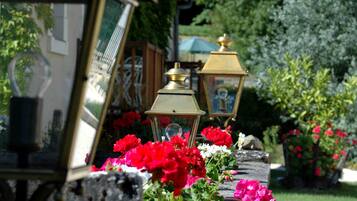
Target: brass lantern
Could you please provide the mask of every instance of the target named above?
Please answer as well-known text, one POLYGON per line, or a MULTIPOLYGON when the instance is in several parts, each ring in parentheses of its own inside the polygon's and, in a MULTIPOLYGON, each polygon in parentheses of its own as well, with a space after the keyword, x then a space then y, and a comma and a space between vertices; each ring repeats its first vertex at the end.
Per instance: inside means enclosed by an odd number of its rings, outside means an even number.
POLYGON ((0 87, 11 88, 12 92, 12 99, 5 99, 11 95, 3 89, 0 93, 0 102, 5 103, 10 102, 10 109, 0 108, 0 142, 0 180, 10 179, 18 180, 16 200, 27 200, 26 180, 41 180, 59 183, 83 178, 89 174, 101 128, 111 96, 114 79, 114 74, 119 66, 118 61, 123 49, 134 8, 139 3, 133 0, 0 0, 0 24, 2 31, 0 52, 7 52, 0 55, 0 80, 9 77, 8 82, 0 82, 0 87))
POLYGON ((182 136, 189 135, 189 147, 194 144, 197 131, 200 119, 200 116, 206 113, 200 109, 192 90, 186 89, 184 82, 187 78, 189 76, 186 71, 180 68, 180 65, 177 61, 174 68, 165 73, 169 80, 168 84, 163 88, 158 91, 158 94, 150 110, 145 112, 150 118, 155 141, 169 140, 173 136, 178 135, 182 136))
POLYGON ((204 89, 207 102, 209 117, 227 117, 234 120, 236 116, 243 88, 245 76, 247 76, 247 72, 241 67, 238 57, 237 52, 227 50, 230 43, 230 40, 225 33, 223 36, 218 38, 218 42, 221 48, 217 51, 212 51, 207 61, 201 71, 198 72, 203 80, 204 89))

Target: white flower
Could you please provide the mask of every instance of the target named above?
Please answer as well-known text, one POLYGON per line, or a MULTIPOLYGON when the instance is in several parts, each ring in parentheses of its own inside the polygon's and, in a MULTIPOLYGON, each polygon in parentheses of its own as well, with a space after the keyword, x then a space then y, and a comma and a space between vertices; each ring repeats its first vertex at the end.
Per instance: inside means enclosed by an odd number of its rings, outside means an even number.
POLYGON ((198 146, 198 150, 199 148, 201 154, 204 159, 209 158, 217 154, 225 154, 230 155, 232 152, 225 146, 210 145, 206 144, 201 144, 198 146))

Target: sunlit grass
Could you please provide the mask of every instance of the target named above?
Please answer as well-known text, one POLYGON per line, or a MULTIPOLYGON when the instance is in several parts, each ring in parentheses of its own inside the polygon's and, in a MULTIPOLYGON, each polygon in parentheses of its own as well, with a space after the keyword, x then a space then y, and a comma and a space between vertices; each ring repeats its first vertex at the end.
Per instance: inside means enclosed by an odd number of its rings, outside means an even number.
POLYGON ((339 186, 335 188, 322 190, 316 189, 310 189, 306 188, 302 189, 287 189, 280 185, 276 181, 277 177, 281 175, 278 171, 274 170, 272 171, 270 188, 273 192, 274 196, 277 201, 357 201, 357 183, 343 183, 339 186))

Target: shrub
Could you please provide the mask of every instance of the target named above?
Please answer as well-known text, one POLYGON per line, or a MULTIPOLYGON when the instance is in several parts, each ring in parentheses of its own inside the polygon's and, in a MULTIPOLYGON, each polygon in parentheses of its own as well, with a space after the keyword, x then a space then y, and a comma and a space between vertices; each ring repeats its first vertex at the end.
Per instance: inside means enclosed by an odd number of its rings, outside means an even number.
POLYGON ((259 94, 263 97, 271 104, 285 112, 285 119, 293 119, 301 126, 308 130, 310 129, 309 122, 313 121, 320 125, 324 126, 333 120, 343 117, 348 111, 349 106, 355 102, 357 95, 356 91, 357 85, 357 76, 352 76, 348 77, 341 83, 334 82, 333 77, 328 69, 313 70, 312 61, 309 57, 301 57, 294 59, 287 55, 285 58, 287 64, 286 68, 269 68, 265 76, 260 77, 261 84, 259 94))

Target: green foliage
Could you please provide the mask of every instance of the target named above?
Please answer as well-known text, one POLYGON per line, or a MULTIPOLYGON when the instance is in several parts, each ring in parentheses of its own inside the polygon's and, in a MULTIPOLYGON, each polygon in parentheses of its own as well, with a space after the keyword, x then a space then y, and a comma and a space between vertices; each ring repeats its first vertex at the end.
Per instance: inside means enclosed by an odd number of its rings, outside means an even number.
POLYGON ((140 6, 135 10, 130 29, 128 36, 128 40, 142 40, 147 41, 165 50, 168 46, 168 41, 171 34, 170 30, 174 17, 176 13, 176 1, 166 0, 159 3, 160 4, 153 3, 149 1, 147 2, 144 1, 140 2, 140 6))
POLYGON ((283 150, 281 145, 279 145, 279 134, 280 126, 277 126, 275 125, 268 128, 263 132, 263 136, 264 150, 269 153, 271 160, 272 163, 283 163, 284 160, 283 155, 283 150))
POLYGON ((212 37, 212 28, 211 26, 203 25, 199 26, 193 25, 180 25, 179 27, 179 31, 181 36, 197 36, 208 37, 212 37))
POLYGON ((7 74, 7 67, 12 58, 18 53, 33 50, 39 50, 39 37, 43 32, 40 27, 33 18, 32 14, 37 12, 37 18, 43 22, 45 30, 53 26, 52 10, 48 4, 39 4, 35 5, 27 4, 21 4, 1 3, 0 6, 0 93, 0 114, 6 114, 8 106, 11 91, 9 85, 7 74))
MULTIPOLYGON (((244 133, 248 134, 252 134, 258 138, 263 139, 263 132, 269 127, 273 125, 277 125, 281 123, 279 117, 281 112, 269 104, 264 100, 260 99, 258 96, 255 88, 244 88, 243 90, 239 108, 237 113, 238 115, 237 120, 233 127, 233 130, 237 130, 244 133)), ((235 139, 238 136, 232 135, 235 139)))
POLYGON ((213 201, 211 200, 219 201, 223 201, 223 197, 219 195, 218 191, 219 189, 219 183, 214 182, 210 182, 210 184, 207 180, 203 179, 199 179, 196 183, 189 188, 183 190, 182 194, 183 200, 188 201, 213 201))
POLYGON ((174 196, 169 190, 162 186, 161 186, 159 182, 153 182, 151 181, 145 185, 143 197, 145 201, 209 201, 213 200, 218 201, 223 201, 223 197, 219 195, 218 189, 219 183, 215 182, 209 182, 205 179, 201 178, 201 179, 197 180, 195 184, 194 184, 189 188, 183 189, 182 193, 178 196, 174 196))
POLYGON ((177 197, 174 197, 172 193, 166 189, 157 181, 153 182, 151 181, 147 184, 146 185, 146 189, 144 190, 143 199, 147 201, 182 201, 182 197, 181 196, 177 197))
POLYGON ((243 62, 252 56, 248 51, 248 47, 255 43, 258 37, 269 35, 272 31, 270 16, 271 14, 270 10, 281 2, 281 0, 267 0, 263 1, 255 0, 197 0, 196 4, 205 6, 204 11, 194 19, 194 24, 208 23, 212 27, 211 32, 211 36, 216 38, 226 32, 233 40, 233 49, 237 50, 243 62))
POLYGON ((100 118, 100 116, 102 109, 103 103, 99 102, 92 101, 88 101, 85 103, 85 107, 98 119, 100 118))
POLYGON ((295 57, 303 55, 309 55, 313 59, 315 68, 320 68, 325 67, 333 69, 335 75, 341 80, 350 67, 357 69, 356 59, 357 51, 357 18, 357 1, 353 0, 343 0, 339 1, 331 0, 284 0, 283 6, 275 9, 272 26, 274 30, 271 36, 264 36, 256 44, 252 44, 250 51, 253 56, 246 64, 257 69, 258 72, 270 66, 279 67, 286 65, 281 58, 287 53, 295 57))
POLYGON ((309 122, 314 121, 321 125, 325 125, 335 119, 341 118, 345 114, 348 112, 348 106, 353 104, 357 96, 356 90, 357 86, 357 76, 351 76, 341 83, 337 84, 333 81, 333 77, 328 69, 313 70, 312 59, 305 57, 294 59, 289 56, 286 56, 286 60, 287 66, 284 68, 268 68, 266 76, 261 78, 262 83, 260 90, 260 95, 269 100, 271 104, 284 111, 288 118, 296 120, 300 126, 307 128, 309 122))

